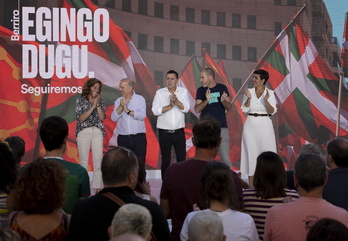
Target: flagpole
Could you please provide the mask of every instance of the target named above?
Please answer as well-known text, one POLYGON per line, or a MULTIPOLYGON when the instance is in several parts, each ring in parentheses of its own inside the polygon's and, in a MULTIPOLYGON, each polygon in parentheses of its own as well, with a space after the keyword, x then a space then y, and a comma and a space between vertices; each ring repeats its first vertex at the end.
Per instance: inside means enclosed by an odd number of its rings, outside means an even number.
POLYGON ((340 74, 339 82, 338 99, 337 107, 338 111, 337 114, 336 131, 336 138, 339 134, 340 119, 341 99, 342 86, 343 78, 343 73, 340 74))
MULTIPOLYGON (((251 72, 242 85, 236 94, 236 96, 231 100, 232 105, 237 98, 237 97, 244 88, 248 81, 250 79, 254 72, 258 67, 258 66, 262 65, 263 61, 264 60, 266 55, 269 54, 270 50, 274 47, 275 44, 277 44, 278 37, 277 37, 270 46, 260 59, 259 63, 256 66, 251 72)), ((307 9, 306 5, 305 3, 299 11, 298 11, 294 17, 281 32, 278 36, 284 31, 291 25, 293 24, 294 20, 295 20, 307 9)))

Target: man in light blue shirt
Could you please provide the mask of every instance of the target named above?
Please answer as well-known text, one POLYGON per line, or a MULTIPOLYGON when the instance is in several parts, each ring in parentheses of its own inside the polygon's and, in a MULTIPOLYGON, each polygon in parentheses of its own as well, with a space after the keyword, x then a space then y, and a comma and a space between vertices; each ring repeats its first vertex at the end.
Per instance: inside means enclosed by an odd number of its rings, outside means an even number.
POLYGON ((145 132, 146 134, 146 129, 144 120, 146 116, 146 105, 145 100, 142 96, 135 93, 134 88, 135 82, 127 78, 120 80, 119 89, 122 96, 115 101, 114 105, 114 109, 111 116, 112 121, 117 121, 116 130, 117 135, 118 133, 117 141, 118 145, 129 149, 133 151, 136 155, 138 157, 139 163, 145 166, 145 162, 146 150, 147 142, 145 132))

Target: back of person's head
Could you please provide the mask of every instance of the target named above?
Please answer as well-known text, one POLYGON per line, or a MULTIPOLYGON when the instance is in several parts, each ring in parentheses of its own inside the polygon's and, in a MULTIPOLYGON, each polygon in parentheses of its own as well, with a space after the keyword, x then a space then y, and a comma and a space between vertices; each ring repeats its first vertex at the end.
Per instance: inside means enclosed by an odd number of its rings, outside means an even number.
POLYGON ((123 234, 119 236, 115 237, 109 240, 112 241, 145 241, 145 239, 140 236, 135 234, 131 234, 127 233, 128 234, 123 234))
POLYGON ((222 220, 216 213, 206 210, 208 211, 201 211, 194 215, 190 221, 188 228, 188 240, 191 241, 220 241, 224 240, 224 231, 223 227, 222 220))
POLYGON ((21 137, 17 136, 12 136, 5 139, 5 140, 9 145, 11 148, 15 158, 16 158, 16 164, 18 164, 22 161, 21 160, 25 153, 25 142, 21 137))
POLYGON ((298 185, 308 193, 312 191, 317 188, 325 186, 326 177, 327 177, 325 161, 317 154, 311 153, 307 153, 299 156, 295 164, 294 175, 297 181, 298 185))
MULTIPOLYGON (((108 151, 104 156, 102 160, 101 166, 102 178, 105 185, 111 186, 123 183, 127 181, 128 177, 132 172, 136 172, 136 179, 138 175, 138 169, 139 167, 137 158, 134 153, 130 150, 122 147, 116 147, 108 151)), ((134 181, 137 182, 137 179, 134 181)))
POLYGON ((348 229, 345 225, 338 221, 333 219, 327 218, 323 218, 316 222, 310 229, 307 234, 307 241, 348 241, 348 229))
POLYGON ((42 122, 40 128, 40 135, 42 142, 44 146, 47 151, 53 151, 51 150, 61 149, 62 147, 65 142, 68 135, 68 125, 66 121, 66 120, 61 117, 57 116, 52 116, 45 118, 42 122))
POLYGON ((150 213, 147 208, 137 204, 126 204, 121 206, 114 216, 112 221, 111 228, 111 237, 116 237, 122 234, 129 233, 137 234, 144 238, 144 239, 148 239, 150 235, 152 227, 152 218, 150 213))
POLYGON ((193 132, 193 138, 192 136, 193 145, 198 149, 214 149, 218 147, 219 147, 221 140, 220 133, 221 135, 221 127, 218 121, 217 121, 213 119, 203 119, 194 125, 192 130, 193 132))
POLYGON ((303 146, 302 144, 299 155, 307 153, 314 153, 319 155, 323 154, 322 153, 321 149, 317 145, 310 143, 304 145, 303 146))
POLYGON ((348 138, 346 137, 336 137, 329 141, 327 148, 328 154, 329 156, 330 154, 332 158, 337 166, 342 168, 343 167, 348 167, 348 138))
POLYGON ((210 200, 218 201, 222 203, 227 204, 231 209, 236 209, 237 202, 236 197, 233 178, 230 168, 224 163, 216 161, 209 161, 203 170, 201 180, 202 187, 202 191, 209 201, 210 200))
POLYGON ((279 155, 271 151, 267 151, 260 154, 257 158, 257 162, 254 177, 253 184, 256 190, 256 196, 262 199, 266 199, 278 197, 285 197, 286 195, 284 189, 286 185, 286 174, 283 162, 279 155))
POLYGON ((20 241, 22 240, 19 234, 15 231, 11 229, 5 227, 1 227, 0 230, 0 241, 20 241))
POLYGON ((0 142, 0 190, 4 192, 9 192, 12 187, 14 186, 16 179, 17 175, 17 171, 15 158, 12 152, 10 147, 7 142, 0 142))
POLYGON ((14 199, 15 208, 19 211, 23 211, 27 214, 48 214, 62 207, 65 196, 64 192, 66 176, 67 175, 66 170, 61 164, 55 161, 44 160, 43 158, 38 158, 37 160, 30 163, 22 172, 17 182, 16 189, 17 187, 17 193, 14 199))

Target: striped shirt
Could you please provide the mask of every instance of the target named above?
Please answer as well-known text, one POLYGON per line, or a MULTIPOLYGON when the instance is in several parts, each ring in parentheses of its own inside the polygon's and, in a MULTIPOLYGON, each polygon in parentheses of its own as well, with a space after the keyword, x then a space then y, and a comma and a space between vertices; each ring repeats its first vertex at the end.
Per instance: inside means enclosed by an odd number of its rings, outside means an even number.
POLYGON ((254 220, 260 239, 263 240, 264 229, 265 225, 265 220, 268 210, 272 207, 284 203, 283 200, 289 197, 293 200, 298 199, 299 195, 298 195, 297 191, 293 190, 285 189, 286 197, 280 197, 268 199, 262 199, 256 197, 256 189, 245 189, 243 191, 244 211, 252 216, 254 220))

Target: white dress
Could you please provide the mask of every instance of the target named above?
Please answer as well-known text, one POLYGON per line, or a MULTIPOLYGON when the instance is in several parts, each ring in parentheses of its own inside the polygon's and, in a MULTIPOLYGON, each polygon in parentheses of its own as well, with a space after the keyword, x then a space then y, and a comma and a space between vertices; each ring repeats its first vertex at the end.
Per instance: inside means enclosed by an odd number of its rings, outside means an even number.
MULTIPOLYGON (((253 176, 255 171, 256 165, 256 161, 259 154, 266 151, 271 151, 277 153, 277 149, 274 130, 271 118, 268 116, 260 116, 256 117, 254 116, 248 115, 244 124, 242 137, 241 148, 241 167, 240 169, 243 174, 247 174, 249 176, 253 176)), ((268 101, 274 109, 272 115, 276 113, 277 110, 276 105, 276 100, 274 95, 274 91, 270 90, 266 88, 260 98, 257 98, 255 91, 255 88, 250 88, 251 97, 250 106, 246 108, 244 105, 247 100, 247 96, 245 95, 243 96, 243 100, 241 108, 243 112, 249 114, 249 113, 268 114, 264 100, 266 93, 267 89, 270 95, 268 101)))
MULTIPOLYGON (((221 217, 223 225, 224 233, 226 236, 226 241, 259 241, 259 238, 254 221, 250 215, 245 213, 229 209, 222 212, 215 212, 219 216, 221 217)), ((197 211, 190 212, 186 217, 180 234, 180 241, 184 241, 188 240, 188 229, 189 223, 193 216, 199 212, 206 211, 214 212, 210 210, 209 208, 205 210, 197 211)))

